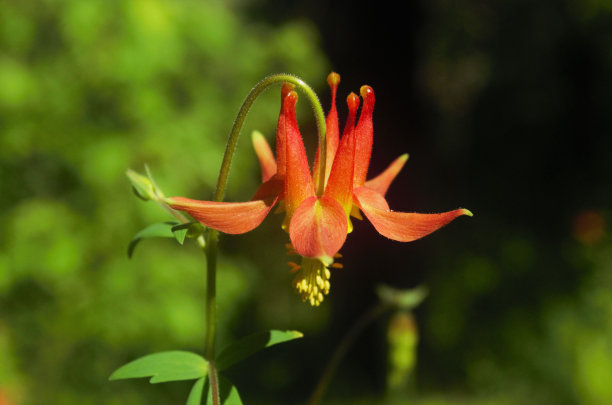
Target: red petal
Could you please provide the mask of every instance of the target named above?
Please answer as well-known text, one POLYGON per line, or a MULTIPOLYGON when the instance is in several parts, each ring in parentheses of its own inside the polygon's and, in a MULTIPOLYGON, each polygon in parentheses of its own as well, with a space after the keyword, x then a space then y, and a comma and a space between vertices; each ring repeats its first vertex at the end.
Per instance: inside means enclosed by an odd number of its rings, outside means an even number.
POLYGON ((365 186, 376 191, 384 196, 392 182, 401 170, 408 159, 408 154, 404 154, 397 158, 380 174, 374 178, 365 182, 365 186))
POLYGON ((347 97, 347 102, 349 109, 349 115, 338 150, 333 162, 332 170, 330 174, 328 183, 325 190, 325 195, 330 197, 339 202, 348 216, 350 213, 352 205, 353 183, 353 175, 355 150, 354 120, 359 104, 359 99, 353 92, 347 97))
POLYGON ((324 196, 320 198, 314 196, 307 198, 298 208, 291 219, 289 230, 292 245, 299 254, 305 257, 317 258, 326 263, 333 261, 333 255, 339 251, 347 237, 347 218, 342 208, 334 199, 324 196))
POLYGON ((276 144, 277 170, 278 176, 281 180, 285 177, 286 169, 286 153, 285 149, 286 141, 285 109, 284 101, 288 94, 293 90, 295 86, 289 83, 284 83, 281 90, 281 110, 279 116, 277 128, 276 144))
POLYGON ((283 199, 283 191, 284 182, 275 175, 269 180, 261 184, 251 200, 264 200, 273 199, 278 196, 279 200, 283 199))
POLYGON ((292 214, 305 199, 314 195, 314 188, 302 139, 298 126, 295 114, 295 105, 297 101, 297 92, 291 91, 285 99, 284 104, 286 147, 286 166, 285 189, 285 198, 287 218, 291 218, 292 214))
POLYGON ((372 117, 375 100, 374 91, 370 86, 362 86, 360 92, 364 100, 360 117, 355 130, 356 136, 355 159, 354 184, 355 187, 363 186, 366 180, 369 163, 372 149, 373 137, 373 128, 372 117))
POLYGON ((219 202, 204 201, 194 200, 182 197, 173 197, 167 200, 168 204, 174 209, 184 211, 188 213, 194 218, 206 226, 228 234, 238 234, 245 233, 257 227, 265 218, 271 209, 277 202, 278 198, 237 203, 219 202))
POLYGON ((252 134, 252 140, 253 146, 258 157, 260 163, 262 174, 262 182, 268 181, 277 171, 277 165, 270 147, 264 136, 260 133, 255 130, 252 134))
POLYGON ((345 124, 342 135, 343 138, 348 134, 354 132, 355 128, 355 124, 356 114, 359 107, 360 102, 359 98, 355 93, 351 92, 347 97, 346 102, 347 102, 348 112, 349 112, 345 124))
MULTIPOLYGON (((325 181, 327 181, 331 171, 332 163, 338 147, 339 141, 339 131, 338 116, 336 106, 336 98, 337 88, 340 81, 340 76, 336 73, 333 72, 328 75, 327 81, 330 87, 332 95, 332 100, 330 110, 326 118, 326 174, 325 181)), ((318 147, 316 152, 314 165, 313 176, 315 181, 319 178, 318 174, 320 169, 319 167, 320 163, 320 148, 318 147)))
POLYGON ((375 228, 380 234, 396 241, 405 242, 413 241, 421 238, 433 232, 447 224, 459 216, 466 215, 472 216, 471 211, 464 209, 459 209, 452 211, 436 214, 427 214, 395 212, 385 209, 381 201, 385 199, 379 193, 366 187, 355 188, 354 193, 360 207, 375 228))

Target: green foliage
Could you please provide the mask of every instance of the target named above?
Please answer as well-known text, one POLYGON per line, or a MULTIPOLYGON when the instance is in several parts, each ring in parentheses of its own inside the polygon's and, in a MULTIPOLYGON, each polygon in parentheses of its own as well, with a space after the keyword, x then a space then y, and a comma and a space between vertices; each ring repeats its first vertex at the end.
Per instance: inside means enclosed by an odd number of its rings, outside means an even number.
POLYGON ((195 238, 203 234, 205 227, 201 223, 197 222, 190 222, 186 223, 173 226, 171 229, 175 239, 182 245, 186 238, 195 238))
MULTIPOLYGON (((0 5, 0 190, 0 396, 7 395, 9 402, 30 405, 44 401, 51 404, 132 404, 169 403, 186 396, 178 382, 140 390, 123 383, 108 389, 107 375, 119 364, 139 353, 160 351, 172 347, 203 349, 205 268, 201 251, 151 239, 131 261, 125 259, 125 247, 133 235, 149 224, 173 219, 152 202, 144 203, 130 195, 130 185, 125 176, 126 169, 150 165, 160 186, 169 194, 208 198, 214 189, 227 135, 244 96, 255 83, 271 72, 294 72, 312 84, 323 86, 328 67, 318 47, 318 37, 309 24, 290 20, 273 26, 246 18, 240 9, 223 2, 140 0, 38 1, 4 2, 0 5)), ((256 267, 239 254, 222 254, 219 267, 218 304, 221 330, 227 330, 259 281, 256 267)), ((244 136, 231 174, 228 193, 229 199, 248 199, 257 187, 256 157, 244 136)), ((278 113, 278 92, 273 91, 261 98, 247 119, 245 133, 258 128, 271 140, 278 113)), ((307 104, 302 102, 305 116, 311 119, 307 104)), ((282 262, 275 271, 284 277, 282 262)))
POLYGON ((218 370, 222 370, 240 361, 265 348, 284 342, 303 337, 303 333, 296 331, 286 331, 272 330, 253 334, 239 340, 224 348, 218 356, 216 360, 218 370))
POLYGON ((204 376, 196 381, 191 390, 187 400, 186 405, 200 405, 202 397, 204 386, 206 379, 204 376))
POLYGON ((158 353, 150 354, 135 360, 119 368, 110 376, 109 380, 115 380, 148 377, 151 377, 150 384, 172 381, 188 380, 197 379, 206 376, 208 372, 208 362, 202 357, 194 353, 182 351, 168 351, 158 353))

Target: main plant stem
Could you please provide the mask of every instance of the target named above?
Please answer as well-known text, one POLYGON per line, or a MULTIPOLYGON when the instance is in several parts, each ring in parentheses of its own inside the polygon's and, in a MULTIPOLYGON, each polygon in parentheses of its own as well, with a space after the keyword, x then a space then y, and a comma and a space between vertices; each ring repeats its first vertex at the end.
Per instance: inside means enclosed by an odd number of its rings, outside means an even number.
MULTIPOLYGON (((319 178, 317 194, 322 196, 324 189, 324 183, 326 167, 326 135, 325 116, 321 105, 315 92, 302 80, 295 76, 287 74, 276 74, 263 79, 249 92, 238 113, 230 132, 218 179, 213 201, 221 202, 225 195, 230 167, 238 141, 241 130, 249 110, 257 97, 270 86, 280 83, 288 82, 293 84, 306 95, 312 105, 316 119, 319 138, 319 156, 321 156, 321 169, 319 173, 319 178)), ((209 363, 209 380, 212 393, 212 400, 214 405, 220 405, 218 383, 215 365, 216 305, 216 270, 218 246, 218 231, 209 228, 206 242, 201 235, 198 239, 198 243, 205 252, 207 257, 206 323, 205 350, 205 356, 209 363)))

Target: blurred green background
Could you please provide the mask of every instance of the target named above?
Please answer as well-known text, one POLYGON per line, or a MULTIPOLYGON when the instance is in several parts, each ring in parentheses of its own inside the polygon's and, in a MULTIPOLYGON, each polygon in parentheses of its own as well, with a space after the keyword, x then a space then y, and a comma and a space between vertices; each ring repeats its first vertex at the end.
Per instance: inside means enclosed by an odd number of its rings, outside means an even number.
MULTIPOLYGON (((412 156, 388 194, 394 210, 432 212, 465 206, 475 213, 422 240, 406 245, 381 238, 367 222, 357 223, 343 250, 345 268, 333 272, 331 293, 319 309, 303 304, 291 289, 279 216, 272 216, 250 234, 222 238, 219 277, 220 345, 252 332, 273 328, 302 330, 306 337, 254 356, 228 373, 247 404, 305 403, 329 357, 348 329, 376 302, 375 286, 383 282, 403 289, 426 283, 431 294, 412 317, 384 317, 365 330, 342 364, 326 398, 328 404, 612 404, 612 241, 606 224, 611 222, 612 148, 612 4, 604 0, 510 0, 491 4, 474 0, 409 2, 407 12, 365 2, 285 1, 33 0, 0 3, 0 404, 181 404, 187 396, 190 383, 148 384, 146 380, 107 382, 109 374, 123 363, 153 351, 180 349, 201 352, 204 339, 204 258, 195 246, 181 247, 171 240, 145 240, 129 261, 125 252, 131 236, 148 224, 169 219, 159 207, 134 198, 124 173, 128 167, 142 172, 146 162, 166 194, 208 199, 212 195, 227 135, 242 100, 257 81, 270 73, 289 72, 300 76, 317 89, 327 109, 329 99, 325 79, 331 68, 341 73, 340 100, 366 82, 376 89, 373 175, 404 151, 412 156), (415 322, 419 332, 416 370, 400 368, 413 357, 415 322)), ((279 105, 276 89, 261 97, 249 115, 231 172, 228 201, 248 200, 260 181, 248 134, 256 128, 273 140, 279 105)), ((305 99, 297 106, 305 142, 313 144, 316 129, 305 99)))

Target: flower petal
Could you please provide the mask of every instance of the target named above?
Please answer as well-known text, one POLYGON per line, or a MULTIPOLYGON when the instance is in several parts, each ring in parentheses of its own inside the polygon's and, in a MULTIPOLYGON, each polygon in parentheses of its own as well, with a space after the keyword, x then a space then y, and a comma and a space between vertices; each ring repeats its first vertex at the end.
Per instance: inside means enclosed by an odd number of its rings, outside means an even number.
POLYGON ((260 225, 261 223, 278 200, 278 196, 265 200, 257 200, 237 203, 225 202, 200 201, 182 197, 172 197, 165 201, 174 209, 184 211, 188 213, 194 218, 206 226, 228 234, 239 234, 248 232, 260 225))
POLYGON ((384 196, 392 182, 401 170, 408 159, 408 154, 404 154, 394 160, 384 171, 374 178, 369 180, 365 182, 365 186, 376 191, 384 196))
POLYGON ((251 200, 264 200, 273 199, 278 196, 281 201, 283 198, 283 188, 284 184, 282 180, 278 179, 277 175, 274 175, 271 179, 261 184, 257 191, 255 193, 251 200))
POLYGON ((361 208, 360 200, 363 203, 381 210, 390 210, 387 202, 383 195, 374 190, 364 186, 360 187, 354 188, 353 192, 354 200, 354 204, 361 208))
POLYGON ((285 201, 287 217, 289 221, 293 213, 304 200, 309 197, 314 195, 313 183, 302 138, 299 130, 295 113, 295 105, 297 101, 297 92, 291 91, 285 99, 284 104, 286 147, 285 201))
POLYGON ((277 170, 278 177, 282 180, 285 176, 286 170, 286 136, 285 113, 285 106, 284 101, 288 94, 293 90, 295 86, 289 83, 284 83, 281 90, 281 110, 279 116, 277 127, 276 146, 277 170))
POLYGON ((342 208, 334 199, 324 196, 320 198, 313 196, 306 199, 295 212, 290 222, 289 233, 292 245, 299 254, 305 257, 317 258, 328 265, 333 261, 333 257, 343 245, 347 235, 347 218, 342 208))
POLYGON ((380 234, 396 241, 405 242, 413 241, 421 238, 433 232, 447 224, 456 218, 463 215, 473 216, 471 212, 465 209, 459 209, 447 212, 435 214, 406 213, 400 212, 394 212, 384 208, 386 201, 382 205, 381 198, 384 202, 384 197, 375 191, 366 187, 361 187, 354 190, 354 194, 358 202, 359 206, 375 228, 380 234))
POLYGON ((362 86, 360 92, 363 99, 363 105, 359 120, 355 129, 356 139, 355 156, 354 187, 361 187, 365 183, 371 155, 373 139, 373 127, 372 118, 375 101, 374 90, 369 86, 362 86))
POLYGON ((277 164, 271 149, 268 143, 265 138, 261 133, 257 131, 253 131, 252 136, 252 143, 260 163, 262 175, 262 182, 268 181, 277 171, 277 164))
POLYGON ((325 191, 325 195, 335 199, 343 208, 348 218, 350 214, 353 201, 353 175, 355 152, 355 145, 354 122, 356 112, 359 106, 359 97, 352 92, 347 98, 347 102, 349 109, 349 113, 346 126, 335 157, 333 163, 332 170, 325 191))
MULTIPOLYGON (((340 75, 334 72, 333 72, 328 75, 327 81, 330 87, 332 95, 332 98, 330 110, 326 118, 326 171, 325 182, 329 177, 333 161, 339 144, 339 130, 338 117, 336 105, 336 100, 337 88, 340 81, 340 75)), ((318 147, 316 151, 313 173, 313 178, 317 182, 319 178, 320 162, 320 147, 318 147)))

